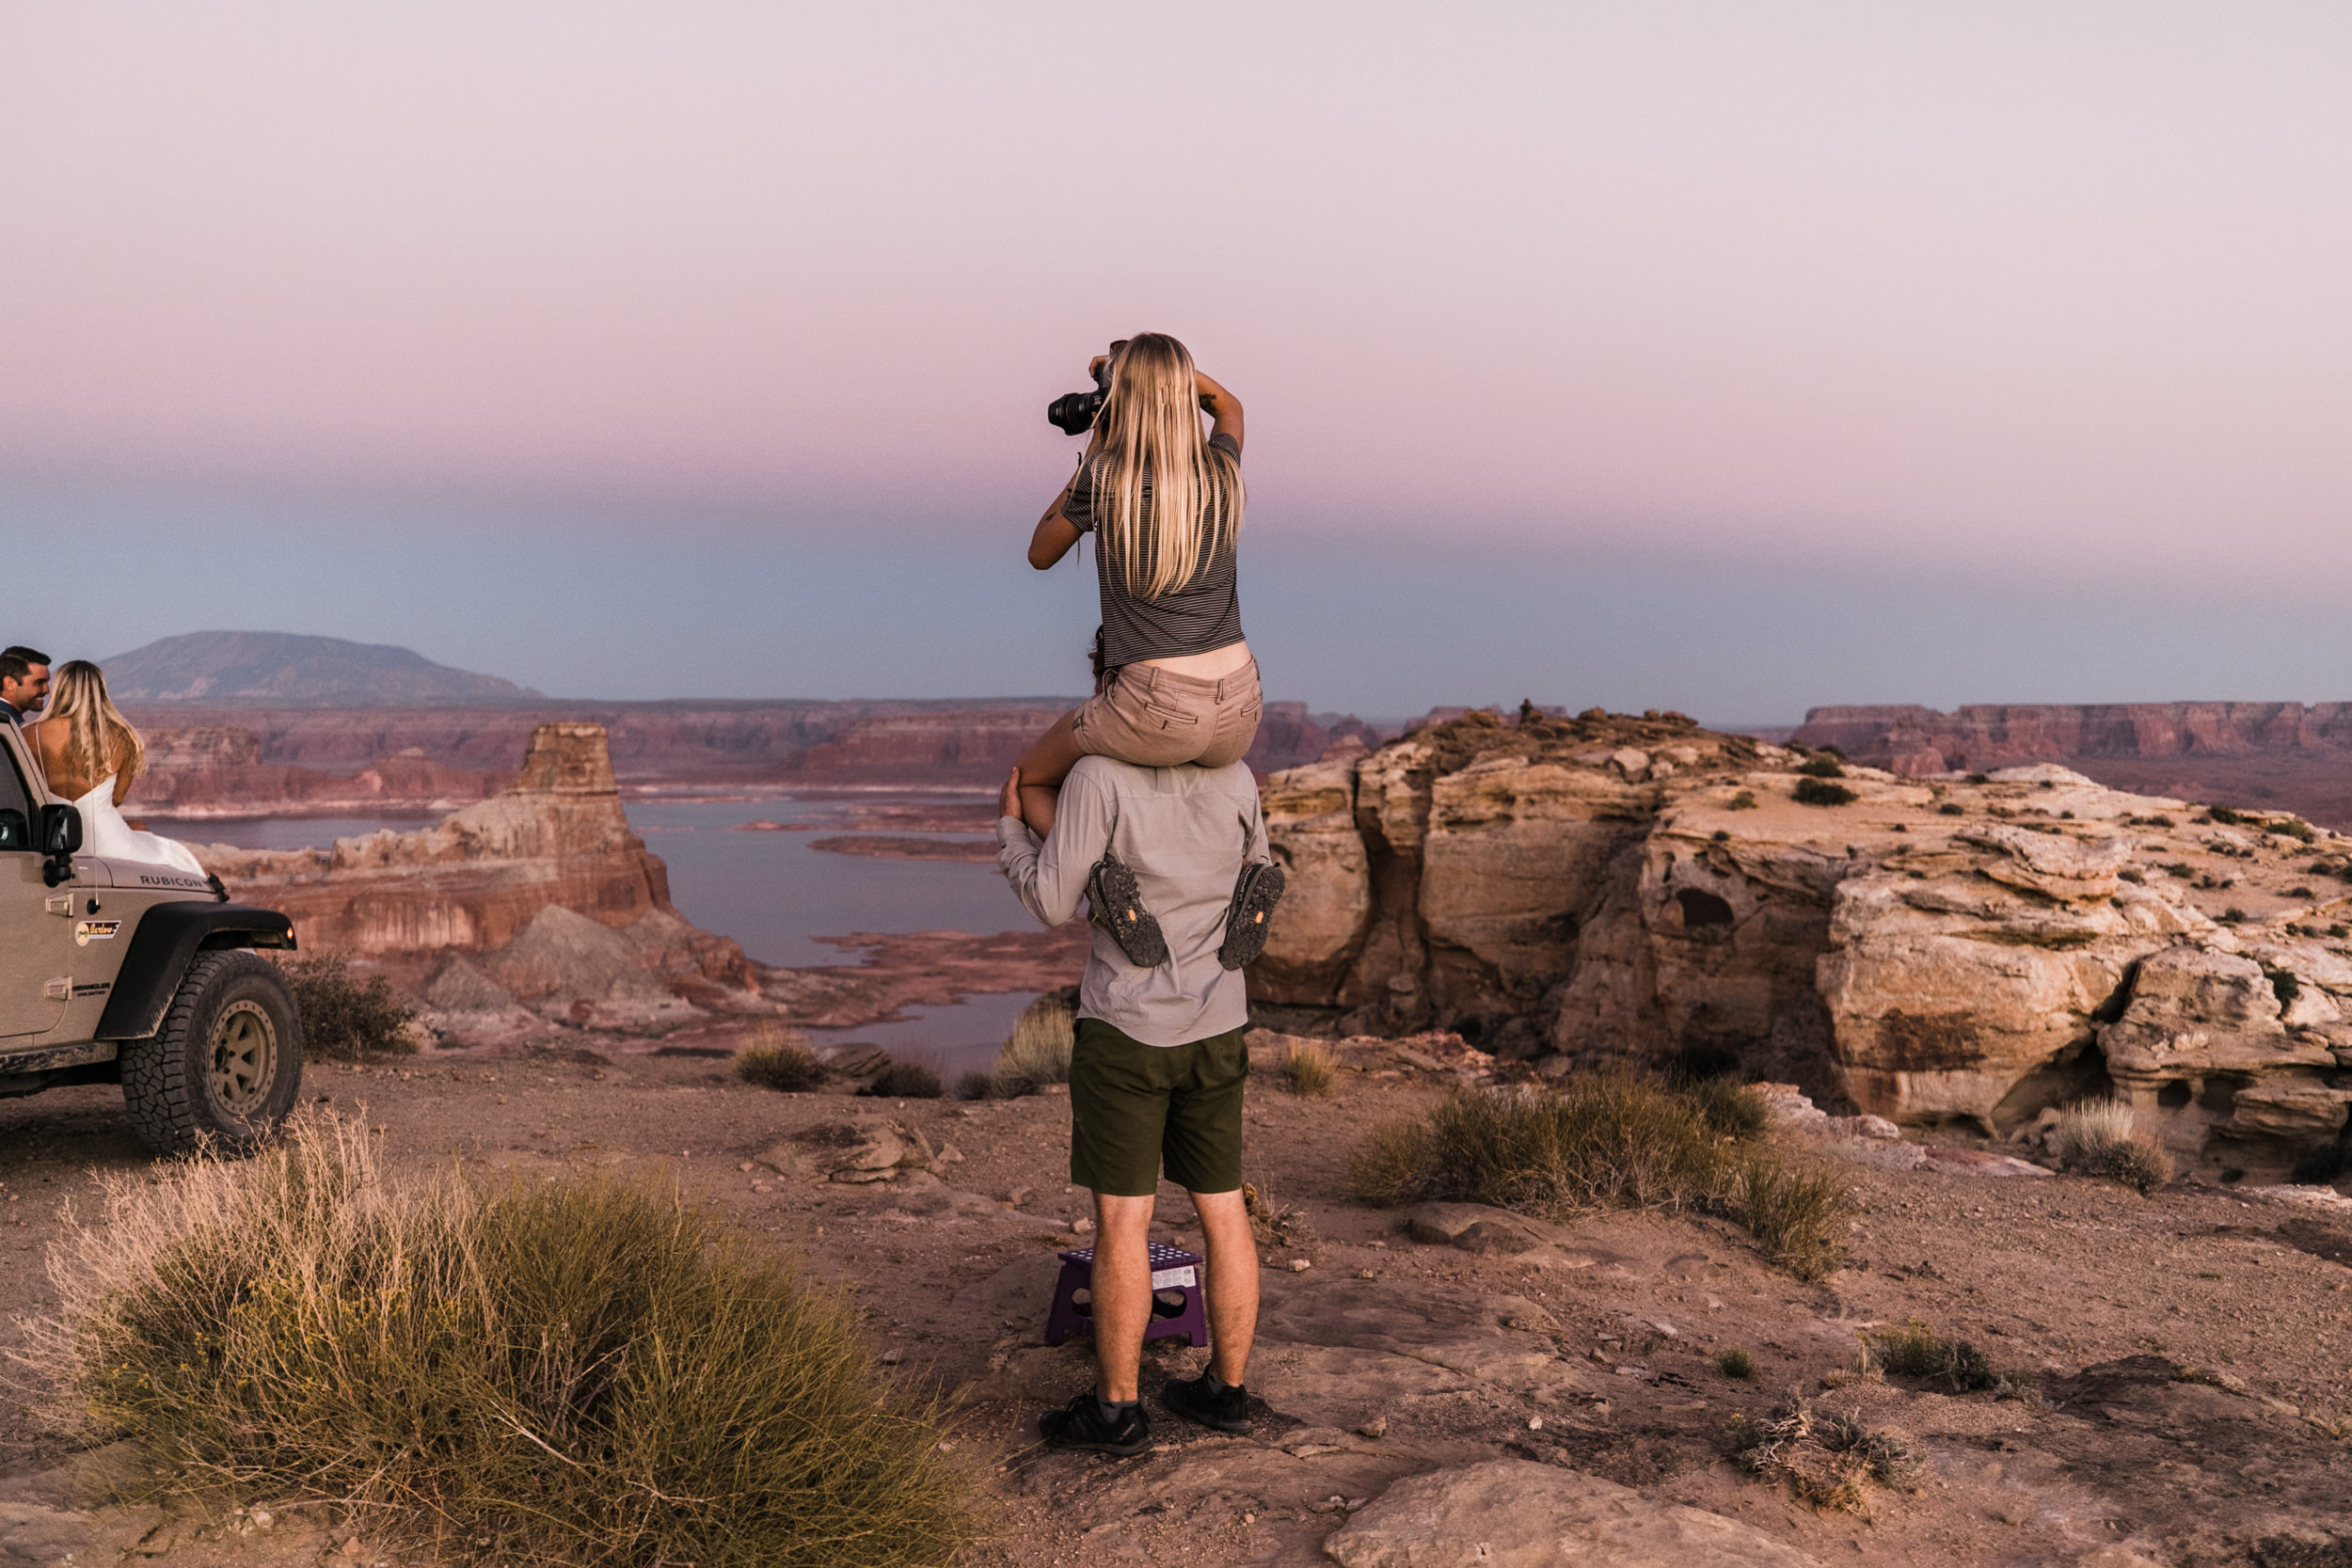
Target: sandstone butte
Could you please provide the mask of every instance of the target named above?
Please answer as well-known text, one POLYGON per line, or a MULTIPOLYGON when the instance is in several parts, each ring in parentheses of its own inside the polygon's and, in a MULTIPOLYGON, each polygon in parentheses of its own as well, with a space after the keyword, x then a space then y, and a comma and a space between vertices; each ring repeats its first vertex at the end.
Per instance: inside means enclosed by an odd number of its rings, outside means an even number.
POLYGON ((696 928, 671 905, 666 868, 628 824, 602 725, 552 721, 534 727, 515 779, 490 798, 461 808, 428 830, 342 837, 329 849, 266 851, 211 845, 197 852, 238 897, 289 913, 305 950, 343 951, 376 962, 426 1005, 426 1022, 449 1043, 502 1043, 546 1033, 552 1024, 642 1035, 748 1017, 833 1027, 873 1022, 908 1004, 945 1005, 970 991, 1047 989, 1060 984, 1083 963, 1086 927, 981 937, 942 932, 902 938, 846 933, 851 944, 880 949, 871 962, 837 968, 777 969, 750 960, 734 941, 696 928))
POLYGON ((2276 1176, 2308 1148, 2342 1137, 2352 1090, 2352 841, 2283 814, 2241 814, 2121 792, 2054 765, 1926 779, 1849 765, 1836 781, 1850 803, 1800 804, 1804 752, 1706 731, 1679 716, 1554 718, 1528 708, 1516 725, 1485 712, 1419 730, 1369 753, 1344 741, 1322 761, 1273 775, 1263 786, 1271 840, 1291 879, 1265 957, 1252 972, 1252 1001, 1266 1021, 1295 1028, 1393 1034, 1435 1024, 1547 1070, 1617 1061, 1734 1066, 1746 1077, 1794 1082, 1824 1103, 1920 1128, 1948 1126, 2004 1136, 2067 1101, 2108 1092, 2129 1100, 2191 1165, 2276 1176))

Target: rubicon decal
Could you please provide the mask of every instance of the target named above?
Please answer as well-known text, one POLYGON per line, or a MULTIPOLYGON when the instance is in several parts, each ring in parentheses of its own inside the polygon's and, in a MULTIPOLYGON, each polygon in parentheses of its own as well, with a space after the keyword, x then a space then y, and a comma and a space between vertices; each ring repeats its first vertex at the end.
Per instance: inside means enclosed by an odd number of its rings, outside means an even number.
POLYGON ((90 942, 113 940, 118 937, 122 922, 119 920, 85 920, 77 923, 74 933, 76 945, 87 946, 90 942))

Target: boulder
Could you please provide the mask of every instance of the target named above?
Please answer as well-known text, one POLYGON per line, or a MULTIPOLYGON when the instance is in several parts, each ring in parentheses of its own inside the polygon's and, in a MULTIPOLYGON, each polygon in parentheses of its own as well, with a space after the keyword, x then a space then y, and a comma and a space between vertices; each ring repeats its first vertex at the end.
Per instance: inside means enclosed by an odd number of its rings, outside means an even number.
POLYGON ((1552 1227, 1505 1210, 1483 1205, 1455 1203, 1428 1203, 1412 1210, 1404 1227, 1412 1240, 1429 1244, 1446 1245, 1477 1255, 1518 1255, 1531 1252, 1554 1241, 1552 1227))
POLYGON ((1394 1482, 1325 1542, 1325 1554, 1343 1568, 1551 1568, 1560 1563, 1606 1563, 1612 1568, 1806 1568, 1818 1560, 1747 1525, 1695 1508, 1655 1500, 1634 1490, 1579 1471, 1535 1463, 1502 1460, 1407 1478, 1394 1482))

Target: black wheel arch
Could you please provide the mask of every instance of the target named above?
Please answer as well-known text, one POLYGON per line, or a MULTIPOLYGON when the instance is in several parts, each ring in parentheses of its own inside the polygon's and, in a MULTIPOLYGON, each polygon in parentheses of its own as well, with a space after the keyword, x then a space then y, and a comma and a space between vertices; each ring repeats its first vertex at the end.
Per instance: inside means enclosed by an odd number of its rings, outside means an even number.
POLYGON ((133 935, 93 1037, 106 1041, 150 1037, 159 1029, 189 964, 199 952, 228 948, 294 949, 296 944, 291 918, 278 911, 232 903, 190 900, 156 904, 144 911, 133 935))

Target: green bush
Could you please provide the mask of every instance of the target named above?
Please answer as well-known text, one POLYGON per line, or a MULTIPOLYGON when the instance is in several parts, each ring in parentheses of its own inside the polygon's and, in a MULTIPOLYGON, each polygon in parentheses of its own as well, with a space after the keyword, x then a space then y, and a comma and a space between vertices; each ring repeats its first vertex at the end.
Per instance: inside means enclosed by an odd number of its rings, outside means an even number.
POLYGON ((1914 1319, 1900 1326, 1881 1330, 1869 1337, 1882 1367, 1889 1373, 1947 1384, 1957 1392, 1993 1388, 2002 1382, 1981 1352, 1966 1340, 1947 1340, 1914 1319))
POLYGON ((1801 766, 1797 770, 1800 774, 1818 779, 1837 779, 1845 776, 1844 769, 1836 757, 1818 756, 1801 766))
POLYGON ((1961 803, 1954 801, 1946 801, 1939 805, 1937 809, 1940 815, 1950 816, 1958 816, 1965 815, 1965 809, 1961 803))
POLYGON ((781 1092, 809 1092, 820 1086, 829 1074, 803 1039, 779 1031, 768 1031, 759 1036, 735 1057, 732 1068, 737 1077, 751 1085, 781 1092))
POLYGON ((1754 1358, 1749 1352, 1737 1346, 1724 1349, 1716 1356, 1716 1365, 1723 1374, 1732 1379, 1744 1381, 1753 1377, 1755 1370, 1754 1358))
POLYGON ((1554 1088, 1456 1089, 1418 1119, 1376 1126, 1357 1147, 1350 1166, 1358 1195, 1379 1205, 1441 1199, 1485 1203, 1554 1218, 1595 1206, 1697 1210, 1729 1215, 1751 1230, 1768 1258, 1804 1278, 1820 1278, 1838 1267, 1854 1206, 1850 1191, 1834 1173, 1794 1161, 1772 1145, 1729 1135, 1713 1124, 1699 1096, 1623 1074, 1571 1076, 1554 1088))
POLYGON ((905 1568, 945 1561, 971 1536, 967 1482, 940 1453, 944 1408, 878 1374, 858 1341, 856 1311, 843 1296, 764 1258, 678 1192, 607 1176, 469 1178, 453 1167, 401 1182, 381 1172, 364 1124, 297 1117, 282 1141, 233 1164, 202 1158, 156 1180, 149 1172, 107 1180, 102 1215, 67 1230, 52 1269, 61 1306, 43 1328, 43 1354, 97 1431, 133 1438, 188 1486, 231 1496, 321 1499, 363 1511, 422 1555, 531 1564, 905 1568))
POLYGON ((1798 803, 1819 806, 1838 806, 1852 802, 1857 797, 1850 787, 1816 777, 1800 778, 1794 788, 1793 798, 1798 803))
POLYGON ((1727 805, 1730 810, 1747 810, 1759 809, 1759 804, 1753 792, 1744 789, 1736 793, 1727 805))
POLYGON ((395 997, 385 976, 373 974, 363 981, 353 979, 348 967, 354 956, 346 949, 328 949, 296 955, 281 960, 301 1020, 304 1054, 311 1059, 357 1059, 373 1054, 412 1054, 418 1047, 410 1029, 417 1013, 395 997))

